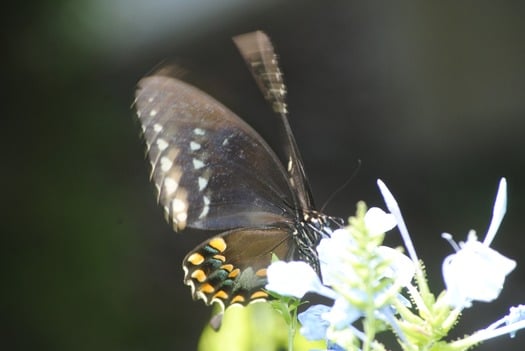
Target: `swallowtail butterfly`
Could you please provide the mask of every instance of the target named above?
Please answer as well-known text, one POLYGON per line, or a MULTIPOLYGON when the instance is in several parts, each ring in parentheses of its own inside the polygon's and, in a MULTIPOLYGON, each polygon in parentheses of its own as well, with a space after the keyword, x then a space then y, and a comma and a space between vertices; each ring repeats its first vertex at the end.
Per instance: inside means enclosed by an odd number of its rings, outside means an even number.
POLYGON ((191 287, 193 298, 202 300, 209 305, 216 302, 224 308, 234 304, 245 305, 253 301, 266 300, 268 296, 264 289, 266 282, 266 268, 271 263, 272 253, 284 260, 304 260, 319 272, 319 263, 315 249, 321 239, 328 236, 344 222, 340 219, 316 212, 300 155, 288 122, 285 98, 286 91, 271 42, 263 32, 258 31, 234 37, 234 41, 260 88, 282 124, 286 161, 284 165, 263 139, 250 126, 212 97, 192 86, 167 74, 162 70, 140 80, 136 93, 135 108, 141 124, 151 168, 151 178, 157 190, 158 201, 164 211, 165 217, 175 231, 190 228, 225 231, 210 238, 188 253, 183 262, 184 282, 191 287))

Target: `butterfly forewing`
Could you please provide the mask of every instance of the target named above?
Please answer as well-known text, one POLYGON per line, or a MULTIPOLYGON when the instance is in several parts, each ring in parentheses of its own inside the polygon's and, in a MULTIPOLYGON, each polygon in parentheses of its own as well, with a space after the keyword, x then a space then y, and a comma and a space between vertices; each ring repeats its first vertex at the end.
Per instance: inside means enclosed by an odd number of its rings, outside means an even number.
POLYGON ((168 220, 172 223, 175 230, 191 227, 205 229, 229 229, 237 227, 246 227, 291 221, 294 217, 293 198, 285 171, 275 154, 258 134, 231 111, 203 92, 175 78, 162 75, 153 75, 140 80, 136 94, 136 109, 141 122, 152 170, 151 176, 158 193, 158 198, 168 220))
POLYGON ((262 30, 240 35, 233 38, 236 45, 248 66, 248 67, 264 96, 271 105, 274 112, 278 115, 282 122, 282 132, 283 146, 285 153, 287 169, 290 183, 295 191, 293 194, 295 197, 296 205, 304 209, 308 209, 312 208, 314 204, 309 183, 304 170, 302 159, 290 126, 288 120, 286 103, 285 98, 286 94, 286 90, 282 75, 274 48, 268 36, 262 30))

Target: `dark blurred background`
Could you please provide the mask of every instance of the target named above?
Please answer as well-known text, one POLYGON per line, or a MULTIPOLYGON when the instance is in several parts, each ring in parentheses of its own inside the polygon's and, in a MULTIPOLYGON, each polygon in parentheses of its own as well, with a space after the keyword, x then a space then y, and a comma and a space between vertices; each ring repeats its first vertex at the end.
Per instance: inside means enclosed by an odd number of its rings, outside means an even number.
MULTIPOLYGON (((499 177, 509 178, 509 210, 493 247, 520 263, 508 279, 501 298, 491 304, 478 303, 466 311, 454 335, 459 336, 484 327, 507 313, 509 306, 525 302, 525 241, 522 227, 525 208, 525 119, 525 7, 522 2, 448 1, 437 2, 287 1, 77 0, 67 1, 12 2, 3 12, 3 140, 2 253, 1 344, 12 350, 193 350, 211 311, 200 303, 191 301, 189 288, 182 284, 181 259, 203 238, 191 233, 175 234, 164 221, 161 209, 156 206, 138 126, 130 107, 136 82, 162 61, 176 62, 188 70, 188 79, 221 101, 255 127, 274 148, 279 148, 275 122, 230 39, 234 35, 258 29, 266 30, 278 50, 288 88, 290 119, 319 205, 363 163, 351 183, 325 208, 327 213, 344 217, 353 213, 358 199, 373 205, 383 205, 374 181, 382 177, 398 198, 419 254, 425 260, 434 292, 442 290, 441 262, 453 249, 439 236, 442 231, 452 232, 457 240, 465 240, 468 229, 476 229, 482 238, 488 225, 499 177)), ((506 336, 487 343, 478 349, 522 350, 524 334, 512 341, 506 336)), ((389 243, 400 244, 393 232, 389 243)))

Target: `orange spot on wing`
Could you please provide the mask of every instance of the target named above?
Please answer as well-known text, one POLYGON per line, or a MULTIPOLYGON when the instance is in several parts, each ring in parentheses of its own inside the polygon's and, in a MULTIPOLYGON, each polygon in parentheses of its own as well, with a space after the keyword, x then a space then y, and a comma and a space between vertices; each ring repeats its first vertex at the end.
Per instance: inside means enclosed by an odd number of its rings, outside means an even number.
POLYGON ((229 273, 228 277, 231 278, 235 278, 239 275, 240 271, 240 270, 241 269, 237 268, 235 269, 229 273))
POLYGON ((233 270, 234 266, 231 264, 224 264, 226 265, 222 265, 220 268, 225 270, 229 272, 231 272, 233 270))
POLYGON ((254 292, 250 297, 250 299, 264 299, 268 298, 269 295, 266 292, 262 291, 256 291, 258 292, 254 292))
POLYGON ((231 301, 231 303, 241 303, 245 301, 245 298, 241 295, 236 295, 231 301))
POLYGON ((255 276, 262 277, 266 277, 267 275, 267 270, 268 269, 265 268, 257 270, 255 274, 257 275, 255 276))
POLYGON ((211 285, 209 283, 205 283, 200 286, 199 290, 207 294, 213 293, 215 290, 215 288, 211 285))
POLYGON ((199 282, 201 282, 201 283, 205 281, 207 277, 203 270, 197 269, 199 270, 195 270, 191 275, 191 277, 195 279, 199 282))
POLYGON ((223 238, 219 237, 218 237, 211 239, 208 244, 208 245, 217 250, 220 252, 224 252, 225 248, 226 250, 227 245, 223 238))
POLYGON ((218 298, 224 300, 226 300, 227 299, 229 295, 223 290, 218 291, 213 297, 216 298, 218 298))
POLYGON ((213 258, 214 258, 221 261, 221 262, 225 262, 226 259, 225 256, 221 255, 217 255, 219 254, 213 256, 213 258))
POLYGON ((193 264, 194 265, 199 265, 203 263, 205 258, 201 254, 197 253, 193 253, 188 257, 187 261, 193 264))

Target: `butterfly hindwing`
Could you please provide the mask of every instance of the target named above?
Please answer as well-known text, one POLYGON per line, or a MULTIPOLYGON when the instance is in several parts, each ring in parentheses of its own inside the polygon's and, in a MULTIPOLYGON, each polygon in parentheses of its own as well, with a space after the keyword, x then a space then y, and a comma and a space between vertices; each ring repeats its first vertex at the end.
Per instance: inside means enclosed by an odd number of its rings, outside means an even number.
POLYGON ((287 227, 272 227, 270 228, 242 228, 226 232, 212 238, 203 243, 187 255, 183 261, 183 268, 185 272, 184 282, 191 287, 194 299, 201 299, 207 304, 218 302, 222 307, 234 304, 245 305, 253 301, 266 299, 268 295, 263 289, 266 282, 266 268, 271 263, 272 253, 281 259, 290 259, 294 253, 293 240, 287 227))
POLYGON ((158 198, 168 220, 172 223, 175 230, 182 230, 185 226, 204 229, 229 229, 237 227, 263 225, 290 220, 293 215, 293 195, 287 179, 286 172, 275 154, 266 143, 254 130, 227 108, 203 92, 175 78, 162 75, 154 75, 142 79, 139 83, 136 95, 136 109, 141 122, 152 170, 151 176, 158 192, 158 198))

